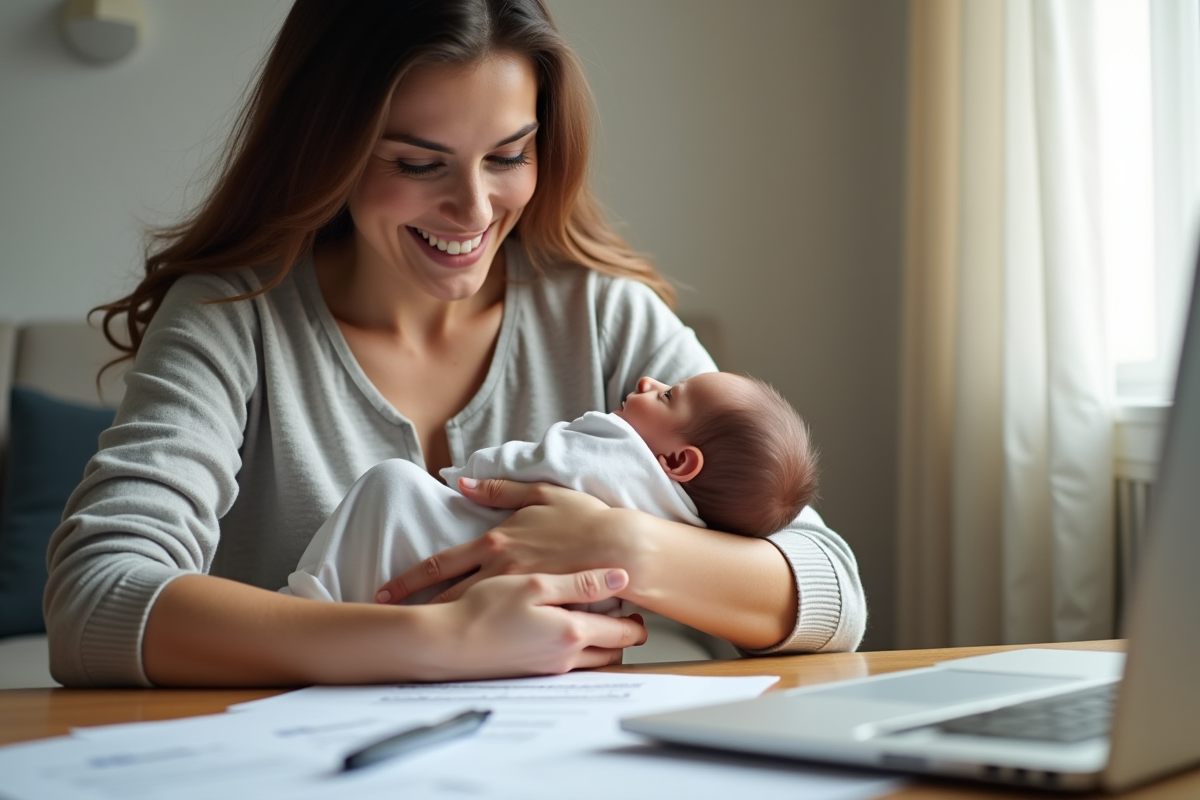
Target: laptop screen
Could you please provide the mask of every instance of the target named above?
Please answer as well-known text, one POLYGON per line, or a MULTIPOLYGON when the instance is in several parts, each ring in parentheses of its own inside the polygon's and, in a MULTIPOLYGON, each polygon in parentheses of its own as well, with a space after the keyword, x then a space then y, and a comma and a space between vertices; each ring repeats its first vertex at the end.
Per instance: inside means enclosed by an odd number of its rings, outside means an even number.
MULTIPOLYGON (((1200 694, 1195 685, 1196 664, 1200 663, 1200 575, 1196 574, 1200 566, 1200 280, 1194 278, 1173 404, 1149 512, 1146 551, 1136 575, 1128 626, 1130 641, 1128 662, 1113 727, 1111 758, 1104 780, 1109 788, 1122 788, 1141 779, 1200 761, 1200 694)), ((1200 271, 1200 253, 1193 275, 1200 271)))

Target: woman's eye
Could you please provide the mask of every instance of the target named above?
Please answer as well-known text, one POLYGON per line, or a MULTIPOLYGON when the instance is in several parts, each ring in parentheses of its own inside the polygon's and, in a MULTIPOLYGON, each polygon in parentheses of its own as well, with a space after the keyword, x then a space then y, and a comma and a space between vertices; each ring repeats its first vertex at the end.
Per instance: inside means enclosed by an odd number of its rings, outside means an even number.
POLYGON ((397 158, 394 162, 397 171, 402 174, 412 176, 423 176, 428 175, 438 170, 442 165, 438 162, 421 163, 417 164, 411 163, 397 158))
POLYGON ((526 151, 511 157, 497 156, 489 156, 488 160, 497 167, 504 169, 515 169, 529 164, 530 160, 526 151))

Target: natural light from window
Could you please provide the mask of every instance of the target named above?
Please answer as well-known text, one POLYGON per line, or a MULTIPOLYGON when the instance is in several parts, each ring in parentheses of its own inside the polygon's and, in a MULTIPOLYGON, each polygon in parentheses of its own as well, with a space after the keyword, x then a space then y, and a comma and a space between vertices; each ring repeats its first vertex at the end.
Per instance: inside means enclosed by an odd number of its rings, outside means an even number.
POLYGON ((1154 193, 1149 12, 1145 0, 1119 0, 1097 4, 1097 57, 1100 92, 1098 103, 1100 155, 1101 241, 1105 270, 1110 355, 1115 364, 1150 362, 1156 360, 1156 288, 1154 236, 1154 193))
POLYGON ((1200 0, 1108 0, 1096 4, 1095 55, 1100 88, 1097 103, 1099 159, 1100 243, 1105 274, 1109 346, 1117 396, 1122 404, 1153 404, 1170 400, 1182 331, 1184 300, 1189 292, 1200 211, 1200 31, 1200 0))

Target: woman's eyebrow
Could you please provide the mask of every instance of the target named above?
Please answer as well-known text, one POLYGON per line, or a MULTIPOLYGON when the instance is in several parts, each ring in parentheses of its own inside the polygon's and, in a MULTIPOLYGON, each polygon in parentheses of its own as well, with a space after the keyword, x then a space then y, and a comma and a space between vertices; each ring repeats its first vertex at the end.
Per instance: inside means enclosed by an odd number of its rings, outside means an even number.
MULTIPOLYGON (((453 149, 445 145, 405 133, 385 134, 382 138, 389 141, 396 141, 432 151, 453 155, 453 149)), ((539 123, 535 121, 528 124, 515 133, 494 144, 493 149, 500 147, 522 138, 538 129, 539 123)))
POLYGON ((540 123, 535 121, 528 124, 515 133, 499 142, 492 149, 500 147, 520 139, 535 131, 539 128, 540 123))

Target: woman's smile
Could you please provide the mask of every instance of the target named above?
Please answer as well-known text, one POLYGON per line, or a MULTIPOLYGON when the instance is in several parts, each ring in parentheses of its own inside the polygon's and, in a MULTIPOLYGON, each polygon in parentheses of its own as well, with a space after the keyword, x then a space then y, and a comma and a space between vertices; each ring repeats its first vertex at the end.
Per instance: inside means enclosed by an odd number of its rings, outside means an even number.
POLYGON ((475 265, 486 253, 486 245, 493 227, 489 227, 482 233, 474 236, 438 234, 413 226, 405 226, 408 234, 422 243, 424 256, 444 267, 452 269, 459 269, 475 265))
POLYGON ((480 244, 483 237, 483 233, 472 238, 460 239, 451 238, 444 236, 440 237, 427 231, 410 227, 410 230, 416 231, 429 245, 451 255, 468 254, 480 244))

